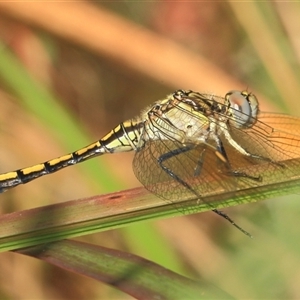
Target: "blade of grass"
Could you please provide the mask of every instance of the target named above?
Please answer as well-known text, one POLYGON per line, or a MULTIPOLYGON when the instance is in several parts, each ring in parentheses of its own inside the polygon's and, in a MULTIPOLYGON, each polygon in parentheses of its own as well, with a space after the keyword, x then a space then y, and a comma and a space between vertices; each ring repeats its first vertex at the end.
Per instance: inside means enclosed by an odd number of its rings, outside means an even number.
MULTIPOLYGON (((6 215, 0 217, 0 251, 17 249, 72 237, 79 236, 123 226, 144 220, 155 219, 171 216, 180 215, 174 204, 157 198, 140 188, 107 195, 72 201, 6 215)), ((281 168, 271 163, 260 165, 260 173, 265 182, 257 182, 257 186, 251 188, 247 185, 243 189, 243 181, 236 190, 224 192, 222 188, 203 196, 200 201, 187 199, 176 202, 179 206, 184 207, 187 214, 210 210, 214 207, 219 209, 244 203, 248 203, 300 191, 300 185, 299 158, 283 162, 286 166, 281 168)), ((229 175, 227 180, 234 180, 229 175)))
POLYGON ((110 285, 138 299, 234 299, 223 291, 203 280, 197 282, 177 274, 152 262, 131 254, 98 246, 91 245, 76 241, 61 241, 59 242, 33 247, 17 251, 19 253, 37 258, 67 270, 90 277, 110 285))

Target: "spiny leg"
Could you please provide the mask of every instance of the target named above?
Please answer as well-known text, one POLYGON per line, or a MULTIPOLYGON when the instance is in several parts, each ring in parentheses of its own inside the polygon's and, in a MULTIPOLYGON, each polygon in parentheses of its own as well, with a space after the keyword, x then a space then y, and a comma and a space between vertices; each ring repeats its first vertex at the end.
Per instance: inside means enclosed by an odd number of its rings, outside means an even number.
MULTIPOLYGON (((248 158, 264 161, 275 165, 284 169, 285 165, 277 161, 275 161, 267 157, 249 152, 248 150, 244 148, 233 139, 228 131, 224 131, 224 132, 226 140, 230 143, 230 145, 234 148, 240 153, 247 159, 248 158)), ((246 173, 241 172, 237 171, 232 171, 232 175, 234 176, 247 177, 250 179, 257 181, 262 181, 262 178, 259 176, 250 176, 246 173)), ((217 137, 216 142, 218 144, 218 148, 221 154, 226 157, 227 162, 228 161, 225 150, 219 137, 217 137)))
POLYGON ((243 233, 249 237, 252 238, 254 237, 248 232, 241 227, 232 220, 227 214, 222 211, 215 209, 211 210, 214 212, 225 219, 238 229, 243 233))
POLYGON ((204 161, 205 151, 207 149, 203 149, 201 153, 198 161, 196 166, 194 170, 194 176, 196 177, 200 175, 201 173, 204 161))
MULTIPOLYGON (((235 170, 232 169, 230 164, 228 161, 228 167, 226 167, 230 170, 227 173, 227 175, 231 176, 248 178, 249 179, 259 182, 260 182, 264 179, 260 176, 252 176, 244 172, 239 171, 235 170)), ((249 152, 249 156, 245 157, 247 158, 248 157, 263 161, 267 162, 277 166, 281 168, 282 168, 286 167, 282 163, 274 161, 269 158, 257 155, 251 154, 249 152)))
MULTIPOLYGON (((237 170, 233 170, 230 163, 228 159, 228 157, 222 142, 219 138, 217 141, 217 149, 216 154, 219 159, 224 163, 227 170, 225 174, 229 176, 242 177, 250 179, 256 181, 262 181, 262 180, 261 176, 252 176, 244 172, 239 171, 237 170)), ((250 157, 264 159, 261 157, 257 157, 259 156, 249 154, 250 157)))
MULTIPOLYGON (((169 168, 163 164, 163 162, 173 157, 181 154, 191 150, 195 146, 187 146, 185 147, 179 148, 171 151, 162 155, 158 158, 158 163, 160 166, 166 173, 177 181, 193 193, 197 198, 201 198, 199 194, 185 181, 179 176, 176 174, 169 168)), ((229 222, 239 230, 252 239, 252 235, 246 231, 234 222, 228 215, 223 212, 216 209, 212 209, 212 211, 225 219, 229 222)), ((200 161, 201 163, 201 157, 200 159, 199 163, 200 161)))

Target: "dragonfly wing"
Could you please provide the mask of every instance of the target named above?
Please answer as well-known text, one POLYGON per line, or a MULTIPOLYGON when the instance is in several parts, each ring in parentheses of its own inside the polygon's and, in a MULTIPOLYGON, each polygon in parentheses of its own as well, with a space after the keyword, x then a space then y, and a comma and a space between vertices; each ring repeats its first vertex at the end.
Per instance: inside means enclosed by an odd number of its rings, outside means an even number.
POLYGON ((292 117, 281 114, 270 114, 263 113, 259 117, 254 126, 248 129, 240 130, 231 126, 230 133, 232 138, 251 154, 267 158, 275 162, 280 162, 286 160, 300 157, 300 125, 299 118, 292 117))
MULTIPOLYGON (((137 178, 152 193, 175 204, 178 210, 185 212, 185 205, 181 201, 190 200, 195 200, 192 205, 195 205, 195 212, 199 203, 204 203, 210 205, 213 210, 215 205, 203 200, 203 197, 224 193, 233 193, 242 186, 250 186, 257 183, 251 179, 232 176, 228 174, 228 169, 223 161, 217 157, 213 148, 204 143, 194 145, 190 145, 189 151, 180 143, 172 141, 159 140, 155 141, 147 142, 143 148, 138 151, 135 155, 133 163, 133 169, 137 178), (160 163, 161 157, 165 157, 168 152, 167 158, 160 163)), ((191 207, 191 202, 189 201, 189 207, 191 207)))

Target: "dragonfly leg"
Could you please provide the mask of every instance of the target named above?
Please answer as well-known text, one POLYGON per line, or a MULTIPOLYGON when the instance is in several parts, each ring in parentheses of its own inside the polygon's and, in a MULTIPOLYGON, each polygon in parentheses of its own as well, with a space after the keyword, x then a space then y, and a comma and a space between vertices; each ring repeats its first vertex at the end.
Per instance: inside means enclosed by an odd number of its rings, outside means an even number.
MULTIPOLYGON (((175 156, 191 150, 194 146, 187 146, 185 147, 179 148, 171 151, 162 155, 158 158, 158 163, 159 165, 166 173, 177 181, 193 193, 197 198, 201 198, 201 196, 184 180, 179 176, 172 171, 171 169, 164 165, 164 161, 165 161, 175 156)), ((252 238, 252 235, 246 231, 234 222, 228 215, 221 211, 216 209, 212 209, 213 212, 227 220, 229 222, 239 230, 245 234, 246 235, 252 238)), ((200 174, 203 161, 203 156, 205 152, 203 151, 202 150, 201 156, 196 167, 195 172, 199 172, 199 174, 200 174)), ((223 156, 227 158, 225 151, 223 156)), ((205 203, 209 205, 211 204, 205 203)))
MULTIPOLYGON (((220 159, 220 157, 222 158, 222 162, 224 162, 227 170, 225 174, 229 176, 241 177, 248 178, 255 181, 262 181, 262 177, 260 176, 254 176, 247 174, 247 173, 236 170, 233 169, 228 159, 225 149, 221 140, 219 139, 218 138, 217 145, 217 155, 220 159)), ((258 159, 264 159, 263 157, 259 157, 255 155, 253 155, 249 153, 249 156, 258 159)))
POLYGON ((241 227, 237 224, 226 214, 222 211, 215 209, 211 210, 220 216, 224 218, 234 226, 246 235, 250 237, 251 238, 253 238, 253 236, 248 232, 241 227))
POLYGON ((205 149, 203 149, 200 155, 200 157, 194 170, 194 175, 195 177, 200 175, 201 173, 204 161, 205 151, 205 149))
POLYGON ((274 164, 274 165, 284 168, 285 166, 285 165, 279 162, 273 160, 267 157, 262 156, 249 153, 249 157, 252 158, 263 161, 274 164))
POLYGON ((231 170, 227 172, 227 175, 230 176, 241 177, 250 179, 255 181, 260 182, 262 181, 262 177, 260 176, 252 176, 244 172, 239 171, 235 170, 231 170))
MULTIPOLYGON (((252 176, 244 172, 242 172, 234 170, 230 170, 230 171, 229 175, 233 176, 249 178, 250 179, 260 182, 264 179, 260 176, 252 176)), ((258 155, 253 154, 249 153, 249 157, 252 158, 270 163, 282 168, 286 167, 282 163, 274 161, 272 159, 258 155)))
POLYGON ((191 186, 185 181, 176 174, 169 168, 163 164, 164 162, 165 161, 173 157, 181 154, 185 152, 189 151, 194 147, 190 146, 186 146, 184 147, 175 149, 162 155, 158 158, 158 163, 161 168, 170 176, 180 183, 181 184, 188 189, 197 196, 199 196, 197 194, 191 186))

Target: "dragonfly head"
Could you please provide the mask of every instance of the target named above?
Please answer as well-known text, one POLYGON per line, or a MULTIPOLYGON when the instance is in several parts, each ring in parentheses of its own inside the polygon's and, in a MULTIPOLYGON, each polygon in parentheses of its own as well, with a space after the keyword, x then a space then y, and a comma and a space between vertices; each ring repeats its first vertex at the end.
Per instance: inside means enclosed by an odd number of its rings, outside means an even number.
POLYGON ((255 95, 246 91, 238 91, 234 90, 227 93, 225 97, 226 104, 227 104, 231 113, 231 117, 232 117, 231 121, 236 128, 248 128, 253 126, 257 119, 258 111, 259 113, 258 101, 255 95))

